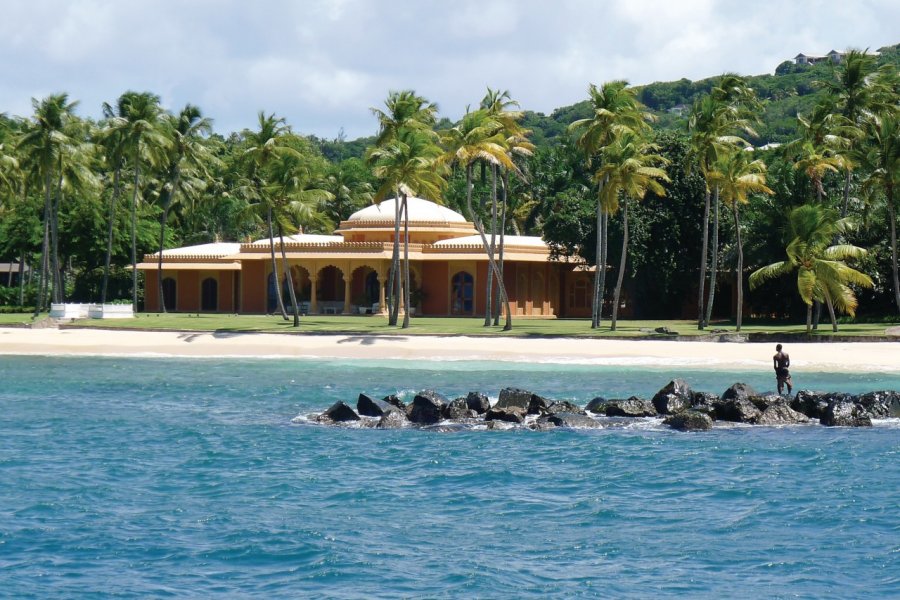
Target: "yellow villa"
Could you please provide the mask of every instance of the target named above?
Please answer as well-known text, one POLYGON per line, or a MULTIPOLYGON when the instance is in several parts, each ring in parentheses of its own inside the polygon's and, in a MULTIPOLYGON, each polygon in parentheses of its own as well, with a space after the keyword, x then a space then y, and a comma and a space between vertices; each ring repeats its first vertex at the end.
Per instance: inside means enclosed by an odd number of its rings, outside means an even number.
MULTIPOLYGON (((340 224, 334 235, 298 234, 284 238, 284 249, 301 311, 313 314, 344 314, 385 312, 385 289, 389 278, 394 232, 394 199, 361 209, 340 224)), ((425 199, 410 197, 408 201, 410 280, 416 314, 434 316, 472 316, 484 314, 486 277, 490 266, 474 225, 456 212, 425 199)), ((275 240, 278 278, 272 272, 269 238, 246 243, 212 243, 163 251, 163 297, 167 311, 268 314, 276 310, 276 281, 285 286, 279 239, 275 240)), ((514 315, 531 317, 590 316, 592 274, 567 263, 551 261, 548 245, 539 237, 506 235, 502 270, 514 315)), ((147 254, 137 268, 145 272, 145 311, 160 311, 157 280, 158 253, 147 254)))

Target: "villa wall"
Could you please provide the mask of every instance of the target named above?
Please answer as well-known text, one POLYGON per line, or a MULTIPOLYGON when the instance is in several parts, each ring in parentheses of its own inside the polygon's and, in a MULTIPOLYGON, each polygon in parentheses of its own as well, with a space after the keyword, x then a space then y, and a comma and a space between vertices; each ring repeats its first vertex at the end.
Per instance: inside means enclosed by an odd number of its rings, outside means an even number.
POLYGON ((251 314, 262 314, 266 312, 266 274, 265 265, 266 261, 254 260, 243 261, 242 265, 241 300, 241 312, 251 314))

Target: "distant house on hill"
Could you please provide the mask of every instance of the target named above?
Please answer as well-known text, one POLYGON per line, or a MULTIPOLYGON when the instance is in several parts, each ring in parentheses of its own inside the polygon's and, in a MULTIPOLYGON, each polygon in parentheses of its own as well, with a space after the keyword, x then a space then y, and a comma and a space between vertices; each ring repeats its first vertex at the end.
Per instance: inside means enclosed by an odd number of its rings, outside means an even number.
MULTIPOLYGON (((832 50, 823 56, 806 55, 801 53, 794 57, 795 64, 800 65, 810 65, 822 62, 829 61, 835 64, 840 64, 846 55, 844 52, 839 52, 835 50, 832 50)), ((866 54, 877 56, 879 52, 868 52, 867 50, 866 54)))

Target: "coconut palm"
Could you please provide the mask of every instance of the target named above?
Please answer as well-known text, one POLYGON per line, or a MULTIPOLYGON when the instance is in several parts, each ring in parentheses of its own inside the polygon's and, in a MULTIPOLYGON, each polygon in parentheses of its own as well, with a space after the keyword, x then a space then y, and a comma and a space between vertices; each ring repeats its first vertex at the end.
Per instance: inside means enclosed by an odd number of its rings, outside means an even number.
MULTIPOLYGON (((476 227, 488 260, 489 268, 497 281, 501 299, 506 308, 506 319, 504 330, 512 330, 512 319, 508 296, 503 279, 490 248, 481 217, 472 207, 473 171, 474 164, 479 161, 492 166, 495 165, 508 171, 518 172, 518 168, 512 160, 507 150, 507 143, 502 123, 491 117, 485 109, 467 112, 456 126, 442 132, 441 137, 445 152, 441 160, 442 164, 462 166, 466 173, 466 207, 476 227)), ((491 324, 487 320, 485 325, 491 324)))
MULTIPOLYGON (((576 135, 576 146, 584 152, 590 165, 591 161, 602 154, 602 150, 613 142, 617 136, 627 133, 639 133, 649 128, 649 123, 653 118, 638 101, 634 89, 628 87, 628 81, 617 80, 603 83, 599 88, 591 83, 589 87, 589 100, 591 107, 591 117, 574 121, 569 127, 569 131, 576 135)), ((592 309, 592 328, 600 327, 606 272, 608 215, 603 209, 603 204, 600 199, 605 181, 599 180, 598 184, 597 219, 596 227, 597 237, 595 263, 597 268, 595 273, 592 309)))
POLYGON ((260 210, 264 211, 266 225, 269 241, 272 276, 275 280, 275 289, 278 308, 284 320, 289 320, 283 301, 275 254, 273 215, 273 202, 266 192, 268 169, 278 158, 291 157, 299 160, 300 156, 296 149, 286 143, 290 129, 284 118, 277 117, 273 114, 267 115, 261 110, 258 114, 258 131, 246 132, 248 147, 244 149, 241 159, 249 182, 250 193, 255 199, 260 210))
MULTIPOLYGON (((43 100, 31 99, 34 112, 33 122, 27 124, 17 146, 22 155, 24 167, 39 186, 43 189, 44 197, 42 260, 40 285, 35 310, 35 316, 41 311, 49 287, 48 276, 50 270, 49 259, 51 251, 51 224, 53 220, 53 206, 52 196, 54 182, 58 179, 65 146, 70 146, 73 142, 66 132, 69 121, 72 119, 77 102, 70 102, 66 93, 49 96, 43 100)), ((53 286, 56 298, 59 293, 58 286, 53 286)))
MULTIPOLYGON (((428 137, 435 136, 431 128, 436 121, 437 105, 428 101, 410 89, 398 92, 390 92, 385 102, 385 111, 372 107, 371 111, 379 121, 379 131, 373 148, 392 153, 386 149, 410 131, 419 132, 428 137)), ((401 198, 399 188, 392 191, 395 199, 394 238, 392 253, 392 265, 389 277, 387 300, 389 311, 389 325, 395 326, 398 320, 401 291, 401 281, 399 277, 400 255, 401 198)), ((370 152, 367 159, 370 165, 374 165, 377 161, 370 152)))
POLYGON ((632 133, 624 133, 612 144, 605 147, 602 153, 602 164, 593 177, 595 182, 605 182, 602 188, 601 202, 607 215, 615 215, 619 209, 619 199, 622 198, 623 240, 619 267, 614 293, 611 320, 611 331, 616 329, 618 308, 626 262, 629 238, 628 219, 628 200, 641 201, 649 191, 659 196, 665 196, 665 190, 660 182, 670 182, 665 170, 656 165, 665 165, 668 161, 656 152, 659 147, 648 142, 640 136, 632 133))
POLYGON ((797 287, 800 297, 807 306, 806 330, 809 334, 812 324, 812 307, 815 300, 826 302, 831 315, 833 331, 838 331, 835 309, 853 316, 858 302, 850 285, 872 288, 873 284, 871 278, 847 265, 845 260, 862 258, 867 254, 864 249, 847 244, 833 245, 831 241, 852 225, 849 219, 840 217, 836 210, 818 205, 803 205, 791 211, 789 219, 789 230, 791 239, 786 248, 786 259, 763 267, 751 274, 749 281, 751 289, 757 288, 764 282, 797 271, 797 287))
POLYGON ((870 115, 865 122, 867 146, 859 154, 860 160, 869 174, 863 183, 863 189, 871 195, 876 191, 883 192, 889 220, 893 287, 895 302, 900 312, 900 279, 898 275, 897 210, 895 203, 894 192, 900 183, 900 127, 898 127, 898 114, 896 110, 870 115))
POLYGON ((163 255, 167 218, 171 204, 182 185, 182 176, 185 170, 189 172, 196 171, 206 175, 207 166, 216 160, 204 142, 204 136, 208 136, 212 131, 212 120, 203 116, 201 110, 195 106, 187 104, 178 115, 169 117, 169 131, 172 139, 165 174, 165 182, 161 191, 161 207, 157 278, 159 304, 164 314, 167 310, 163 301, 162 275, 163 255))
MULTIPOLYGON (((419 129, 406 129, 400 131, 398 136, 385 144, 371 150, 369 157, 373 164, 373 174, 383 182, 374 195, 375 200, 378 204, 392 193, 399 193, 394 198, 395 204, 400 206, 404 225, 403 242, 404 265, 402 299, 404 307, 404 316, 402 328, 408 328, 411 303, 409 264, 409 221, 407 200, 410 195, 437 199, 441 197, 446 184, 443 173, 438 161, 441 156, 441 150, 430 133, 419 129)), ((399 311, 399 305, 394 308, 399 311)))
MULTIPOLYGON (((118 98, 116 108, 104 103, 104 112, 107 117, 107 122, 101 137, 106 138, 107 155, 114 163, 110 166, 116 171, 114 187, 118 188, 118 174, 126 163, 130 163, 133 173, 131 205, 131 265, 136 265, 137 242, 136 238, 137 226, 136 211, 138 199, 141 189, 141 176, 143 167, 154 167, 163 163, 171 141, 167 135, 165 115, 160 105, 160 97, 149 92, 138 92, 128 91, 118 98)), ((132 268, 132 297, 133 309, 137 311, 137 268, 132 268)), ((110 218, 110 227, 112 227, 117 190, 114 190, 110 218)), ((108 254, 111 253, 111 235, 108 241, 108 254)))
POLYGON ((700 274, 698 288, 698 329, 704 329, 710 320, 714 301, 718 258, 719 205, 719 189, 710 184, 709 174, 718 157, 734 148, 748 146, 747 142, 737 134, 743 132, 749 135, 756 135, 751 126, 760 107, 753 91, 742 77, 732 74, 724 74, 708 94, 695 101, 688 119, 688 130, 691 136, 690 149, 694 164, 698 167, 706 182, 704 194, 704 211, 702 231, 700 274), (709 228, 710 210, 712 206, 713 217, 711 265, 706 264, 710 243, 709 228), (704 308, 704 294, 708 267, 710 274, 709 294, 704 308))
POLYGON ((752 152, 744 150, 735 150, 720 158, 710 176, 715 186, 719 189, 722 200, 731 209, 735 227, 737 255, 736 272, 737 305, 736 318, 736 331, 740 331, 742 323, 743 285, 743 247, 739 217, 739 205, 748 203, 750 193, 774 194, 772 190, 765 185, 766 177, 766 167, 764 162, 758 159, 754 160, 752 152))

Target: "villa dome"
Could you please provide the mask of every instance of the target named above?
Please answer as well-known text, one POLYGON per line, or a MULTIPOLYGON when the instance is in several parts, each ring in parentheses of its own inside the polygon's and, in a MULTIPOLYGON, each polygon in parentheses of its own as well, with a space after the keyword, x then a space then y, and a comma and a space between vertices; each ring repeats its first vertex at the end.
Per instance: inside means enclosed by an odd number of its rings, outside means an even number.
MULTIPOLYGON (((435 223, 455 223, 464 224, 468 221, 460 214, 452 210, 425 199, 409 196, 407 200, 407 204, 410 223, 420 222, 435 223)), ((369 206, 354 213, 348 217, 347 222, 394 222, 395 198, 383 200, 380 204, 369 206)))

